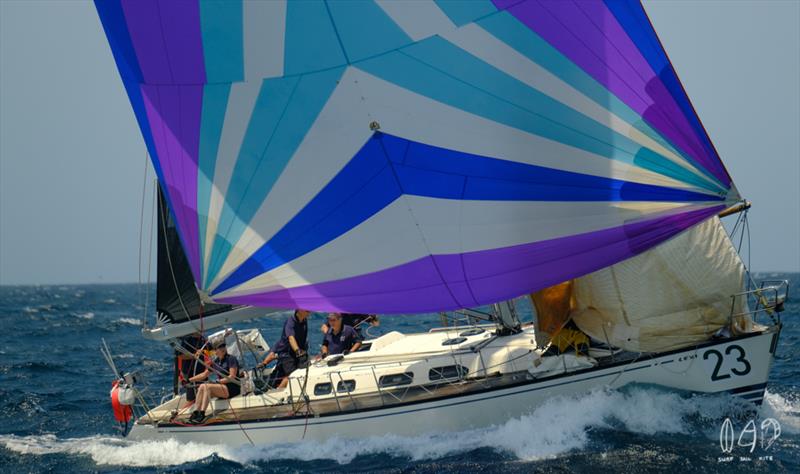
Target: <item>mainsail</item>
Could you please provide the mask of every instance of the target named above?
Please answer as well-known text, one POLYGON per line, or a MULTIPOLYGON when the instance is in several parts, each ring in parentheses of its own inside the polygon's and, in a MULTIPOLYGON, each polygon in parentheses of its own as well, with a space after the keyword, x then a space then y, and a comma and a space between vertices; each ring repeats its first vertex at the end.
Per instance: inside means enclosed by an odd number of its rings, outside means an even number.
POLYGON ((203 303, 197 290, 182 247, 179 240, 174 220, 171 215, 164 198, 163 192, 159 186, 158 192, 157 267, 157 284, 156 309, 158 317, 161 321, 176 324, 198 319, 202 316, 210 316, 232 310, 232 305, 223 304, 203 303))
POLYGON ((217 302, 328 311, 395 313, 437 311, 494 303, 578 277, 635 256, 708 219, 740 198, 677 77, 641 5, 635 1, 502 0, 452 1, 291 1, 247 2, 96 0, 97 10, 176 224, 195 285, 217 302))

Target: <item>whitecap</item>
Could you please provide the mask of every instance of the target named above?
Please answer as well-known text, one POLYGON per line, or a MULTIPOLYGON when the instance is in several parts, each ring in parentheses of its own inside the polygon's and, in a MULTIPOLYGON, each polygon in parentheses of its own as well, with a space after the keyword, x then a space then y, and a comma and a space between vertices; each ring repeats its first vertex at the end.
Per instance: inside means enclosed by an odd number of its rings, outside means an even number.
POLYGON ((24 436, 4 435, 0 436, 0 444, 9 450, 22 454, 44 455, 57 453, 79 455, 88 455, 98 465, 115 465, 135 467, 179 465, 205 458, 215 453, 218 448, 194 443, 180 443, 174 440, 158 441, 132 442, 118 438, 103 436, 59 439, 54 434, 33 436, 24 436))
POLYGON ((123 318, 116 319, 115 322, 123 324, 135 325, 137 326, 141 325, 141 321, 137 319, 127 317, 123 317, 123 318))
POLYGON ((774 418, 780 423, 782 432, 796 434, 800 433, 800 401, 797 396, 793 396, 789 395, 783 396, 777 393, 773 393, 767 390, 765 394, 764 401, 759 414, 764 418, 774 418))

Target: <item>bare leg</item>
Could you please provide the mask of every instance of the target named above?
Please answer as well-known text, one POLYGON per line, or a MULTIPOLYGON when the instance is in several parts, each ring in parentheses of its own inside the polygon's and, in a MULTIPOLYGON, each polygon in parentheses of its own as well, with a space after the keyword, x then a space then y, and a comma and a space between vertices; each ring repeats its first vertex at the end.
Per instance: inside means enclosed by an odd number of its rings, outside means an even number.
POLYGON ((288 376, 283 378, 282 378, 277 388, 280 389, 285 388, 288 384, 289 379, 288 376))
POLYGON ((206 393, 206 405, 208 405, 208 399, 211 397, 215 397, 223 399, 229 398, 229 392, 227 387, 223 384, 210 384, 206 393))
POLYGON ((197 410, 203 411, 207 408, 208 402, 207 390, 208 384, 203 384, 197 389, 196 404, 197 410))

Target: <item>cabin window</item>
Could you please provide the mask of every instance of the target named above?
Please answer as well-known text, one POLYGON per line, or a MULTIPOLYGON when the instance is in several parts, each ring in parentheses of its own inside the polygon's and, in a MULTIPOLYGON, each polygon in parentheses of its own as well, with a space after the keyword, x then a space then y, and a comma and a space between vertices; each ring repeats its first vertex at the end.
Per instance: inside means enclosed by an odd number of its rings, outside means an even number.
POLYGON ((413 383, 413 372, 404 372, 406 373, 401 373, 381 376, 379 380, 379 387, 389 387, 407 385, 413 383))
POLYGON ((436 367, 429 370, 429 380, 433 381, 457 378, 461 378, 467 375, 468 369, 460 365, 450 365, 452 366, 436 367))
POLYGON ((333 384, 325 382, 327 383, 320 383, 315 385, 314 390, 314 394, 318 396, 330 394, 332 389, 332 385, 333 384))
POLYGON ((448 339, 442 342, 443 347, 444 346, 451 345, 456 345, 466 341, 467 339, 464 337, 458 337, 456 338, 448 339))
POLYGON ((485 332, 485 330, 481 328, 473 328, 468 330, 467 330, 460 333, 459 336, 463 337, 467 337, 476 335, 481 334, 485 332))
POLYGON ((336 392, 354 392, 356 385, 356 380, 344 380, 337 383, 336 392))

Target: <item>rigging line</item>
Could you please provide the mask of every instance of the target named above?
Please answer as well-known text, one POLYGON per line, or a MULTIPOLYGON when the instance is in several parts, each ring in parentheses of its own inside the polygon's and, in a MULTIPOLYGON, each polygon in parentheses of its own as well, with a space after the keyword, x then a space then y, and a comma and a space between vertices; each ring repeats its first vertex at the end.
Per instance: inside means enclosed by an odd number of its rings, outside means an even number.
MULTIPOLYGON (((144 173, 141 198, 139 227, 138 248, 138 301, 141 306, 143 301, 142 292, 142 246, 144 218, 145 197, 146 193, 148 169, 148 155, 145 151, 144 160, 144 173)), ((143 323, 146 318, 146 310, 143 316, 143 323)))
POLYGON ((143 328, 147 328, 146 319, 149 306, 150 294, 151 271, 152 263, 153 239, 154 234, 157 232, 155 221, 157 210, 157 179, 154 181, 152 203, 153 201, 153 208, 151 213, 150 226, 148 230, 149 238, 148 260, 147 271, 147 287, 145 293, 145 300, 144 311, 143 328))
MULTIPOLYGON (((166 207, 162 199, 162 194, 159 192, 159 210, 162 216, 161 221, 161 229, 165 244, 165 248, 167 256, 167 260, 169 267, 171 276, 175 290, 182 308, 186 314, 187 320, 191 321, 191 317, 183 301, 175 276, 169 249, 169 242, 167 241, 166 224, 166 218, 165 214, 162 210, 166 207)), ((166 212, 170 212, 167 207, 166 212)))
MULTIPOLYGON (((752 256, 751 247, 751 238, 750 233, 749 220, 747 216, 747 211, 745 211, 744 222, 744 228, 746 229, 747 237, 747 272, 750 280, 752 281, 752 275, 750 270, 751 268, 751 254, 752 256)), ((755 283, 753 280, 753 284, 755 288, 755 283)))
POLYGON ((735 238, 735 235, 738 227, 741 221, 743 214, 744 213, 738 213, 736 221, 730 233, 732 239, 735 238))

